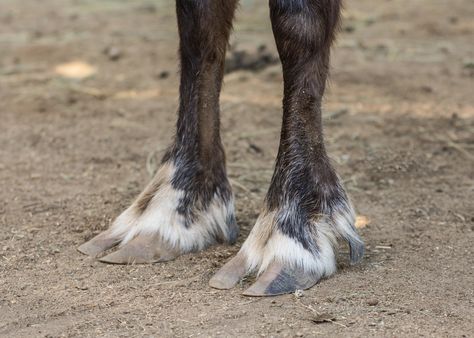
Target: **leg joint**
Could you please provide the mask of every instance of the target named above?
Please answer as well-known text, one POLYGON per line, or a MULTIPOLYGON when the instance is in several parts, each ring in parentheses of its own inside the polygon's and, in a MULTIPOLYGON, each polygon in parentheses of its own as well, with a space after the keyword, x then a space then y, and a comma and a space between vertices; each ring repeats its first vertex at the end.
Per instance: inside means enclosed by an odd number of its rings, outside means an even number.
POLYGON ((341 4, 341 0, 270 0, 270 4, 272 23, 275 34, 280 35, 286 39, 288 43, 295 42, 301 48, 318 48, 326 45, 330 45, 339 22, 341 4))

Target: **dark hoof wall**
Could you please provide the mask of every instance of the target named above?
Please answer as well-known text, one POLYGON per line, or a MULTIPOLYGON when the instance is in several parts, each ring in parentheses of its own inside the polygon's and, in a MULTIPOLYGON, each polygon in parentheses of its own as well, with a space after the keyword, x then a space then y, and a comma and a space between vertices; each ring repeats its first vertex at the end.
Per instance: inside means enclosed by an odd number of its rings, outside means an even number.
POLYGON ((363 242, 359 242, 354 241, 350 242, 349 241, 350 251, 350 265, 354 265, 360 262, 362 259, 364 255, 365 251, 365 247, 363 242))
POLYGON ((251 287, 244 291, 243 295, 256 297, 263 296, 274 296, 292 293, 298 290, 303 290, 308 289, 315 285, 320 280, 320 276, 313 273, 304 272, 302 269, 284 267, 280 264, 276 263, 272 263, 263 274, 259 276, 257 280, 251 287))

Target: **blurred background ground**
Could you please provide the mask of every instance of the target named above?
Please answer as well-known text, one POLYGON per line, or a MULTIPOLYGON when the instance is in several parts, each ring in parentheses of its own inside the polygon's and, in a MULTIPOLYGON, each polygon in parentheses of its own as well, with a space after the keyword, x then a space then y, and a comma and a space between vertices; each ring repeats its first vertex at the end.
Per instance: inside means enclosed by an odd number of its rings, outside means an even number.
POLYGON ((282 80, 268 19, 266 2, 254 0, 242 1, 232 39, 232 52, 222 97, 222 125, 230 175, 237 198, 237 218, 242 230, 237 247, 221 246, 154 266, 118 266, 102 264, 79 254, 75 247, 107 227, 148 181, 153 162, 173 136, 178 87, 177 36, 173 1, 1 0, 0 5, 0 331, 1 337, 116 336, 436 336, 468 337, 474 332, 473 262, 474 218, 474 114, 473 97, 474 51, 472 45, 474 8, 470 0, 421 0, 347 1, 342 32, 334 49, 331 84, 325 102, 325 131, 329 151, 361 215, 369 221, 360 231, 367 244, 367 255, 361 266, 348 267, 346 247, 341 248, 339 273, 298 297, 291 295, 262 299, 244 298, 240 293, 251 281, 247 280, 230 292, 212 290, 206 285, 209 278, 239 247, 254 223, 270 179, 279 139, 282 80))

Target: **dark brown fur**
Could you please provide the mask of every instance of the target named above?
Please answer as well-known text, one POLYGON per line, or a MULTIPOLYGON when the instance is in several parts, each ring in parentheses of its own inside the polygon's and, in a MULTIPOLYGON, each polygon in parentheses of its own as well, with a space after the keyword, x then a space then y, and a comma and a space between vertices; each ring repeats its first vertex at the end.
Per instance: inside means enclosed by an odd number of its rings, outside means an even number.
MULTIPOLYGON (((176 0, 176 8, 180 39, 181 83, 176 137, 172 146, 163 158, 163 162, 172 162, 178 169, 172 179, 173 188, 184 191, 185 195, 180 202, 178 212, 185 216, 186 224, 191 223, 195 209, 204 210, 216 195, 225 202, 230 199, 232 194, 225 167, 225 157, 219 131, 220 124, 219 113, 219 97, 223 79, 225 55, 237 0, 176 0)), ((144 195, 138 202, 140 212, 144 212, 156 190, 144 195)), ((156 184, 155 189, 160 187, 156 184)))

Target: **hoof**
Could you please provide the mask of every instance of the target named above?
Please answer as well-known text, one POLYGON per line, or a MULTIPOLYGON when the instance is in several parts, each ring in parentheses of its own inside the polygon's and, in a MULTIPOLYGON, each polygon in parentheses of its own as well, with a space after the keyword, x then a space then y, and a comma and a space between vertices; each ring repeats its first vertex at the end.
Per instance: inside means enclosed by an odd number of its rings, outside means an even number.
POLYGON ((218 289, 230 289, 234 287, 241 279, 245 275, 247 271, 246 266, 246 260, 245 256, 241 253, 239 253, 222 267, 211 279, 208 284, 213 288, 218 289))
POLYGON ((177 251, 172 249, 167 245, 156 235, 140 235, 131 240, 116 251, 99 259, 101 262, 113 264, 150 264, 170 260, 176 258, 179 254, 177 251))
POLYGON ((115 264, 143 264, 160 262, 170 260, 187 253, 202 250, 215 243, 234 243, 238 234, 238 229, 234 215, 233 198, 228 181, 219 181, 219 193, 199 190, 202 187, 191 187, 189 192, 174 186, 173 179, 177 177, 181 180, 199 181, 188 175, 182 176, 181 168, 167 162, 162 165, 151 182, 131 205, 115 219, 111 227, 78 248, 80 252, 96 258, 111 247, 118 246, 116 251, 100 258, 100 262, 115 264))
POLYGON ((120 238, 113 237, 110 231, 104 231, 87 242, 78 247, 77 250, 82 253, 89 256, 93 257, 97 257, 101 253, 115 246, 120 242, 120 238))
POLYGON ((359 241, 349 240, 350 254, 350 265, 354 265, 360 262, 362 259, 364 255, 365 251, 365 247, 363 242, 359 241))
POLYGON ((311 288, 322 278, 328 277, 336 272, 336 254, 337 238, 345 239, 351 244, 351 262, 355 263, 361 260, 364 252, 364 245, 360 238, 353 228, 353 212, 349 204, 343 204, 313 218, 302 218, 303 213, 290 209, 285 209, 270 211, 264 210, 259 217, 254 227, 237 255, 221 268, 210 281, 211 286, 218 289, 229 289, 236 285, 245 274, 250 271, 258 271, 257 281, 242 293, 247 296, 273 296, 291 293, 311 288), (288 234, 288 228, 300 229, 299 236, 288 234))
POLYGON ((281 264, 277 263, 273 263, 268 266, 265 272, 260 275, 254 284, 244 291, 242 295, 255 297, 266 296, 276 296, 295 292, 297 290, 305 290, 310 288, 316 284, 320 279, 318 275, 308 272, 304 272, 302 269, 285 267, 281 264))

